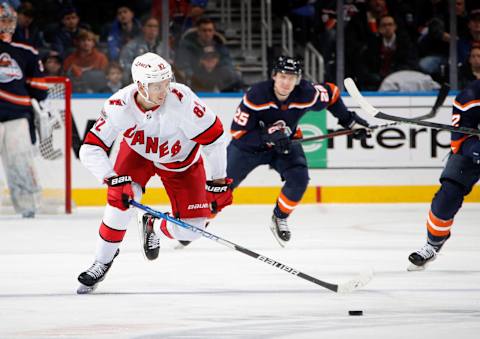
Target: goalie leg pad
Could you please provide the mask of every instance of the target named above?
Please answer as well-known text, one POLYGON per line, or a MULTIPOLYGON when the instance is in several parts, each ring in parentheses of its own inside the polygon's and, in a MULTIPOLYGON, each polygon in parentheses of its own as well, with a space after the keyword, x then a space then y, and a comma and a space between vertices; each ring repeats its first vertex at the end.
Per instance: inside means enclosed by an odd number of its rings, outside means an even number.
POLYGON ((480 166, 474 164, 470 158, 460 154, 451 154, 443 171, 440 177, 440 181, 442 184, 445 180, 449 180, 457 183, 461 185, 466 189, 464 195, 467 195, 471 190, 474 184, 479 180, 480 176, 480 166))
POLYGON ((34 164, 33 149, 30 139, 29 126, 26 118, 3 122, 4 131, 3 136, 2 159, 6 175, 12 201, 15 211, 25 216, 33 216, 39 206, 41 189, 34 164))

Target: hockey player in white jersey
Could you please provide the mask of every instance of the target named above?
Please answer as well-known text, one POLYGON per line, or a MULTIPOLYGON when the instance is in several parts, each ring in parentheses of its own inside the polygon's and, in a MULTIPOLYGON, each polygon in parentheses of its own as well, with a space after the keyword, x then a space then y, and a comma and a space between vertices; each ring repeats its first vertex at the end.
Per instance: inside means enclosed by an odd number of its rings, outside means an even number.
MULTIPOLYGON (((170 200, 173 215, 199 228, 204 228, 208 217, 233 202, 229 186, 230 180, 226 178, 226 142, 222 125, 219 119, 187 86, 173 82, 171 66, 161 57, 153 53, 147 53, 136 58, 132 64, 133 83, 114 94, 105 102, 101 115, 87 135, 80 150, 80 160, 99 181, 108 185, 108 201, 99 230, 94 264, 77 278, 81 284, 76 293, 91 293, 105 276, 119 252, 119 246, 125 234, 127 226, 134 212, 128 205, 128 201, 133 198, 139 201, 147 183, 152 176, 159 174, 170 200), (124 136, 114 165, 109 159, 107 153, 119 134, 124 136), (210 166, 211 180, 207 180, 200 150, 201 146, 210 166), (219 187, 224 189, 211 189, 219 187)), ((145 257, 153 261, 158 255, 161 238, 168 238, 183 241, 196 240, 200 235, 168 222, 145 215, 143 220, 145 257)))

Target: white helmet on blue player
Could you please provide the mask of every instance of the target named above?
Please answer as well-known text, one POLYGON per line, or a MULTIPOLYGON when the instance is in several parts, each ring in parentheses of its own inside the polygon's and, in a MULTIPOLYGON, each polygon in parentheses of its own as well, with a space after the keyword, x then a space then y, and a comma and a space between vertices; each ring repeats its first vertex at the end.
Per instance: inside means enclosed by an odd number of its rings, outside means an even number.
POLYGON ((140 94, 145 100, 151 104, 162 104, 169 89, 170 83, 173 79, 173 74, 171 66, 169 63, 157 54, 148 52, 135 58, 131 67, 132 77, 133 81, 137 84, 140 94), (152 93, 149 93, 149 89, 153 89, 155 91, 161 91, 159 100, 151 99, 152 93), (153 84, 153 87, 148 85, 153 84))

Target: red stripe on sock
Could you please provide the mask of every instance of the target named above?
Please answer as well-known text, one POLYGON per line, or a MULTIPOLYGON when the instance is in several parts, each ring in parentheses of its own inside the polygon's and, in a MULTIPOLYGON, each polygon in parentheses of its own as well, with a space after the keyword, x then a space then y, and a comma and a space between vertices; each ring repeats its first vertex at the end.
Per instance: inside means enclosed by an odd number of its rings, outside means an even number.
POLYGON ((168 230, 167 226, 167 222, 164 218, 161 222, 160 227, 160 229, 168 238, 173 239, 174 239, 173 237, 168 230))
POLYGON ((126 230, 117 230, 112 228, 108 226, 102 222, 102 223, 99 230, 99 234, 102 239, 108 242, 115 243, 121 242, 123 239, 126 232, 126 230))

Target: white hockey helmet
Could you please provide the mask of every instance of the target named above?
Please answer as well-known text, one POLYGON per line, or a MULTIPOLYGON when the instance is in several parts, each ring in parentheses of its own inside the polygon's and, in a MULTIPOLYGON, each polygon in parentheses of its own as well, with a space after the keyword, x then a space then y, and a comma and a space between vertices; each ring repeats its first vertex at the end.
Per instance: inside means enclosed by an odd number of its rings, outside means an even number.
POLYGON ((132 64, 131 69, 133 82, 136 83, 140 82, 147 90, 149 83, 161 82, 162 81, 173 78, 173 74, 171 66, 168 62, 158 55, 154 53, 149 52, 135 58, 132 64))

